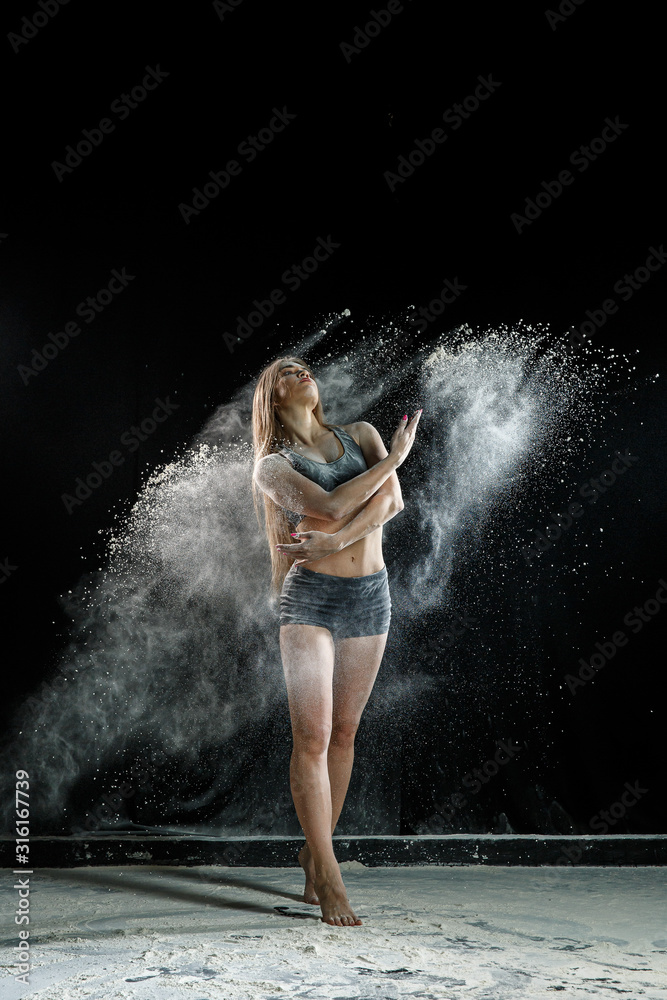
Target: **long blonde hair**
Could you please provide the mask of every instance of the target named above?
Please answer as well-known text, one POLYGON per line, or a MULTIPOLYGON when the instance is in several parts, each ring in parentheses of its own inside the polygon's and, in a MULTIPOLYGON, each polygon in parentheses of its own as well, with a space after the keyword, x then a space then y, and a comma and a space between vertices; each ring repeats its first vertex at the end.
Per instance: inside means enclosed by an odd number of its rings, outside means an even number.
MULTIPOLYGON (((283 444, 283 431, 276 412, 274 397, 275 386, 279 377, 281 366, 291 361, 309 368, 302 359, 287 356, 278 358, 265 367, 259 376, 253 397, 252 414, 252 427, 254 460, 255 464, 267 454, 279 452, 283 444)), ((279 506, 258 486, 253 477, 252 486, 254 508, 260 528, 264 528, 268 539, 272 566, 271 587, 276 596, 280 593, 285 576, 293 561, 292 557, 275 549, 278 543, 291 543, 295 541, 290 534, 293 526, 279 506), (261 493, 264 504, 264 525, 260 516, 258 498, 261 493)), ((331 425, 325 422, 320 398, 311 412, 322 428, 331 429, 331 425)))

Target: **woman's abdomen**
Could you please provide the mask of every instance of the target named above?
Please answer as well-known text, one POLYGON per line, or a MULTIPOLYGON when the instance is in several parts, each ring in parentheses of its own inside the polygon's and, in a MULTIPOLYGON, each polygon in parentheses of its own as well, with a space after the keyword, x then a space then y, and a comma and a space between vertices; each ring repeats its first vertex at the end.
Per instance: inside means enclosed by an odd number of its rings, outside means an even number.
MULTIPOLYGON (((384 564, 382 549, 382 525, 372 532, 350 544, 340 551, 319 559, 302 563, 305 567, 314 571, 341 576, 365 576, 377 572, 383 568, 384 564)), ((320 531, 332 534, 354 519, 362 508, 360 507, 337 521, 326 521, 309 516, 302 519, 295 531, 320 531)))

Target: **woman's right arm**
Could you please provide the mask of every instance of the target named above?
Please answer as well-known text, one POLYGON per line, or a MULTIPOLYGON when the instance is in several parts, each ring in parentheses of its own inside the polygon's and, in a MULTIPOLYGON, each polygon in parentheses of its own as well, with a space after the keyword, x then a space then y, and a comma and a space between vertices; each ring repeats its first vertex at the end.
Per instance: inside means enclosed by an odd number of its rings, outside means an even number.
POLYGON ((386 481, 395 469, 402 464, 410 450, 421 411, 417 411, 410 421, 401 420, 393 436, 388 456, 361 474, 338 486, 330 492, 296 471, 287 459, 276 453, 266 455, 256 463, 253 477, 262 490, 268 494, 279 506, 322 520, 338 521, 365 503, 386 481))

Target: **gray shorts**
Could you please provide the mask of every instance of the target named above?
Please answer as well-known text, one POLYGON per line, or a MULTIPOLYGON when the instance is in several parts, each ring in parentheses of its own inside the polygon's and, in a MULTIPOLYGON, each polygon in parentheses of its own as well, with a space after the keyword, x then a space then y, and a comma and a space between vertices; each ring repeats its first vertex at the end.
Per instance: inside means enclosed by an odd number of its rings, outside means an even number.
POLYGON ((301 565, 293 564, 286 575, 280 595, 280 625, 301 624, 320 626, 329 629, 334 639, 384 634, 388 631, 391 617, 391 603, 386 565, 376 573, 359 577, 341 577, 313 571, 301 565))

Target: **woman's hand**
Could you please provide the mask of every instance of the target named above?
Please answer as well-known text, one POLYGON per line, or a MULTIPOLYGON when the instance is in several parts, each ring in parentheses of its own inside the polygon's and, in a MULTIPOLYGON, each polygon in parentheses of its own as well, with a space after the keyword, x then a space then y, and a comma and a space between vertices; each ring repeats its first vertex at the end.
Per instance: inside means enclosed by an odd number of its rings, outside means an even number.
POLYGON ((415 433, 422 411, 421 409, 415 412, 410 422, 406 418, 402 418, 391 440, 389 454, 395 462, 397 467, 401 465, 407 456, 414 442, 415 433))
POLYGON ((338 551, 338 545, 335 534, 328 533, 315 530, 291 533, 301 541, 293 543, 285 543, 277 544, 276 548, 280 551, 297 557, 293 563, 297 565, 323 558, 338 551))

